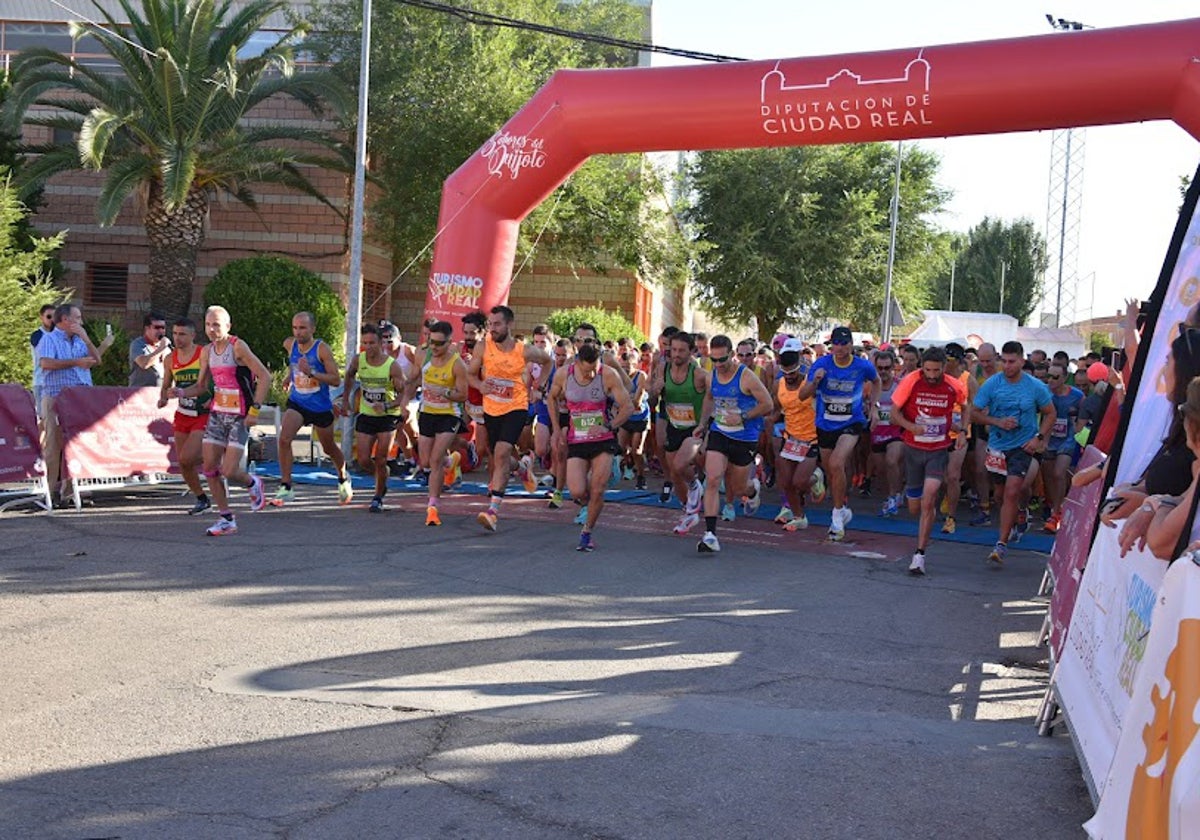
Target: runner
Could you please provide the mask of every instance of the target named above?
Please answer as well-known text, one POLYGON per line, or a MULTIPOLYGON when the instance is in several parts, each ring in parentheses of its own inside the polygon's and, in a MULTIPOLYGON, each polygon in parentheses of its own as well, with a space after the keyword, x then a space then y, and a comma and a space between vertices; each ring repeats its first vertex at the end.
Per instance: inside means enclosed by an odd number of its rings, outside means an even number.
POLYGON ((683 507, 683 516, 673 530, 677 535, 684 535, 699 522, 703 488, 697 475, 696 461, 701 442, 696 434, 709 386, 709 377, 693 357, 693 340, 690 334, 676 331, 669 339, 669 358, 666 366, 657 366, 650 388, 652 401, 662 395, 662 423, 664 427, 663 464, 665 477, 664 492, 670 485, 683 507))
POLYGON ((614 431, 630 416, 633 407, 627 389, 614 369, 600 362, 601 346, 588 337, 577 348, 574 361, 555 374, 548 398, 551 419, 556 435, 560 430, 559 421, 564 409, 569 421, 565 431, 568 448, 567 481, 572 498, 586 513, 576 551, 589 552, 596 548, 591 535, 604 505, 604 493, 618 445, 614 431), (606 407, 609 399, 616 409, 610 413, 606 407))
MULTIPOLYGON (((417 361, 418 349, 403 341, 399 329, 390 321, 380 321, 379 336, 386 353, 394 358, 399 366, 406 383, 414 383, 411 387, 407 387, 405 392, 410 400, 415 392, 415 384, 419 380, 420 366, 417 361)), ((404 416, 397 424, 393 447, 396 451, 397 461, 402 455, 404 463, 400 464, 402 475, 404 466, 410 469, 407 479, 423 482, 428 478, 427 466, 418 459, 418 434, 415 423, 406 406, 404 416)), ((421 349, 421 360, 427 359, 427 349, 421 349)), ((423 324, 422 335, 427 336, 426 328, 423 324)))
POLYGON ((1044 450, 1046 439, 1055 422, 1055 408, 1049 389, 1030 374, 1024 373, 1024 354, 1021 342, 1011 341, 1002 345, 1002 375, 994 376, 983 383, 976 395, 972 417, 990 428, 987 469, 1004 477, 1003 499, 997 543, 987 559, 998 567, 1003 565, 1010 539, 1020 537, 1028 526, 1028 512, 1025 506, 1039 465, 1032 457, 1044 450))
POLYGON ((328 344, 314 337, 315 318, 311 312, 297 312, 292 319, 292 337, 284 340, 283 345, 289 359, 288 396, 280 426, 277 450, 280 469, 280 485, 274 497, 274 503, 281 505, 295 500, 295 493, 292 487, 293 442, 301 426, 310 425, 325 454, 334 464, 338 478, 339 503, 345 505, 351 500, 353 493, 343 454, 335 441, 333 433, 334 416, 330 388, 341 384, 341 376, 328 344))
POLYGON ((897 361, 895 355, 889 350, 880 350, 875 355, 874 364, 879 380, 879 385, 876 409, 871 419, 870 452, 874 475, 882 476, 886 496, 881 508, 881 516, 888 517, 897 515, 903 498, 901 472, 905 457, 905 448, 902 438, 903 430, 900 425, 892 422, 893 395, 900 381, 895 376, 897 361))
MULTIPOLYGON (((199 396, 179 398, 173 421, 174 438, 182 477, 197 500, 194 506, 188 511, 189 515, 199 514, 211 508, 211 503, 201 484, 198 469, 202 462, 202 442, 209 415, 209 406, 212 396, 211 388, 206 388, 199 396)), ((174 348, 168 357, 158 402, 159 409, 164 407, 176 388, 188 389, 198 381, 202 348, 195 344, 196 324, 190 318, 182 318, 174 324, 172 331, 174 348)))
POLYGON ((406 381, 400 363, 389 354, 382 339, 383 328, 368 323, 362 326, 360 334, 360 352, 352 358, 347 368, 343 395, 339 400, 339 410, 349 410, 347 394, 352 394, 357 382, 361 394, 359 408, 355 423, 355 451, 357 463, 362 470, 373 473, 375 479, 374 494, 368 510, 374 514, 384 510, 383 501, 387 491, 388 459, 399 425, 407 412, 408 397, 406 381))
POLYGON ((534 363, 529 365, 530 395, 529 421, 527 426, 531 440, 522 439, 521 446, 532 451, 532 461, 538 463, 544 469, 552 469, 551 457, 552 427, 546 400, 555 368, 553 362, 553 340, 548 327, 544 324, 538 324, 532 330, 532 344, 551 355, 552 364, 542 364, 534 363))
MULTIPOLYGON (((503 498, 514 458, 514 448, 524 426, 528 411, 528 391, 526 385, 526 365, 532 362, 546 364, 551 360, 548 353, 516 339, 511 330, 514 314, 507 306, 494 306, 488 319, 488 333, 483 352, 474 355, 468 366, 469 382, 483 394, 484 419, 492 457, 488 509, 478 515, 478 521, 489 531, 496 531, 499 508, 503 498)), ((536 481, 527 464, 521 464, 521 478, 526 491, 532 493, 536 488, 536 481)))
POLYGON ((761 503, 760 481, 754 474, 755 456, 765 417, 774 410, 770 394, 754 371, 737 361, 731 340, 726 336, 717 334, 711 341, 713 372, 710 386, 704 400, 701 424, 693 434, 698 438, 707 431, 704 456, 706 487, 704 495, 705 533, 696 548, 701 553, 721 551, 716 534, 721 480, 725 481, 727 497, 741 495, 744 515, 753 516, 761 503))
POLYGON ((838 326, 831 333, 832 354, 819 357, 810 369, 805 386, 800 393, 801 399, 816 395, 816 405, 818 440, 827 483, 832 492, 834 508, 828 537, 834 541, 843 541, 845 528, 852 519, 852 512, 847 505, 848 469, 852 464, 859 436, 867 430, 867 417, 874 414, 873 399, 863 388, 866 383, 878 388, 878 377, 871 363, 852 354, 852 332, 846 326, 838 326))
MULTIPOLYGON (((472 471, 479 466, 489 447, 483 409, 483 394, 469 383, 467 400, 463 407, 467 410, 468 428, 464 435, 468 437, 468 447, 466 465, 466 471, 472 471)), ((482 311, 475 311, 461 318, 461 327, 463 338, 460 349, 460 355, 470 368, 470 363, 477 350, 479 338, 484 334, 487 326, 487 317, 482 311)))
POLYGON ((811 398, 801 399, 799 393, 803 386, 805 369, 800 354, 800 341, 789 338, 783 345, 779 359, 781 376, 774 383, 774 402, 776 410, 782 415, 783 439, 776 462, 778 471, 777 485, 783 494, 785 503, 774 521, 783 525, 785 531, 794 531, 808 527, 805 505, 806 494, 812 493, 813 502, 822 501, 825 492, 823 474, 818 465, 819 457, 814 405, 811 398))
MULTIPOLYGON (((979 420, 978 416, 972 411, 972 421, 971 436, 975 443, 972 462, 976 494, 978 498, 979 513, 969 521, 970 525, 976 527, 990 525, 992 501, 992 485, 991 474, 986 466, 989 435, 989 427, 979 420)), ((974 371, 974 377, 976 381, 976 393, 981 385, 999 372, 999 358, 994 345, 990 343, 982 343, 977 350, 977 366, 974 371)))
POLYGON ((952 432, 961 432, 961 427, 956 427, 956 407, 967 401, 966 389, 958 379, 945 376, 945 353, 941 348, 931 347, 924 352, 920 370, 904 379, 895 390, 893 398, 892 422, 902 428, 905 452, 906 493, 910 514, 920 514, 917 547, 908 570, 911 575, 925 575, 925 556, 936 515, 940 489, 947 470, 949 450, 954 447, 965 451, 966 439, 964 435, 952 436, 952 432))
POLYGON ((205 327, 210 343, 203 348, 196 382, 186 388, 176 387, 172 395, 178 399, 199 398, 211 385, 213 393, 209 416, 203 438, 203 471, 219 514, 217 522, 205 530, 209 536, 225 536, 237 533, 236 519, 230 508, 224 480, 247 488, 253 512, 261 510, 266 502, 261 479, 245 472, 240 465, 247 441, 249 428, 256 422, 262 402, 267 398, 271 384, 270 372, 255 355, 247 344, 230 334, 230 315, 222 306, 211 306, 205 312, 205 327), (253 395, 248 399, 238 375, 239 365, 248 368, 255 383, 253 395))
POLYGON ((1048 383, 1057 415, 1042 460, 1045 467, 1044 480, 1048 506, 1048 515, 1042 530, 1051 533, 1057 533, 1061 518, 1061 509, 1067 490, 1072 465, 1079 452, 1074 434, 1080 406, 1084 398, 1083 392, 1069 384, 1067 368, 1061 362, 1050 365, 1048 383))
POLYGON ((426 520, 426 526, 441 526, 437 507, 444 484, 452 487, 461 475, 459 452, 450 452, 450 448, 464 426, 462 402, 466 397, 468 376, 466 363, 451 351, 452 326, 443 320, 431 323, 428 341, 431 353, 429 360, 422 366, 422 397, 418 421, 420 456, 421 463, 430 464, 429 489, 426 520), (448 470, 450 479, 444 480, 448 470))
POLYGON ((945 479, 945 495, 942 501, 941 511, 945 518, 940 532, 953 535, 956 531, 956 515, 961 495, 962 481, 968 454, 973 450, 975 439, 972 433, 971 406, 978 389, 977 381, 966 368, 965 348, 953 341, 946 346, 945 376, 961 382, 968 398, 956 406, 952 426, 963 431, 951 433, 954 438, 961 436, 966 438, 965 446, 952 446, 949 451, 948 462, 945 479))
MULTIPOLYGON (((560 407, 558 433, 553 432, 554 427, 551 420, 551 471, 554 483, 548 504, 549 509, 560 509, 564 504, 563 491, 567 483, 567 452, 566 431, 570 421, 560 407)), ((564 368, 572 357, 573 344, 569 339, 561 338, 555 342, 554 353, 554 369, 551 374, 551 385, 558 371, 564 368)))
MULTIPOLYGON (((661 400, 661 387, 666 370, 670 367, 672 358, 671 338, 681 330, 674 326, 666 326, 658 338, 658 348, 653 356, 651 366, 650 387, 655 447, 664 476, 664 482, 660 490, 659 502, 664 504, 670 500, 674 487, 668 462, 671 456, 666 450, 667 430, 670 424, 666 412, 665 402, 661 400), (653 390, 656 380, 659 384, 659 390, 653 390)), ((699 417, 698 405, 694 416, 699 417)))
POLYGON ((630 395, 634 411, 628 420, 619 428, 618 439, 624 460, 624 478, 635 478, 635 490, 646 490, 645 463, 643 452, 643 444, 650 417, 649 399, 646 387, 648 376, 634 365, 634 351, 628 350, 621 354, 620 361, 630 378, 630 395))

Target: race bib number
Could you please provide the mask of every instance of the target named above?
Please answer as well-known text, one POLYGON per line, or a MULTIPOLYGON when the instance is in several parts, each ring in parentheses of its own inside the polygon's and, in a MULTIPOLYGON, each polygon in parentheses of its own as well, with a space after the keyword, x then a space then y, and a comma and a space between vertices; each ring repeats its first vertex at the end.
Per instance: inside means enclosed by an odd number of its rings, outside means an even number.
POLYGON ((571 414, 571 428, 574 441, 584 441, 603 438, 610 435, 609 431, 604 425, 604 417, 602 411, 587 411, 571 414))
POLYGON ((801 462, 805 460, 811 447, 811 443, 794 438, 789 438, 784 441, 780 456, 790 461, 801 462))
POLYGON ((877 407, 877 416, 879 424, 886 424, 890 425, 891 415, 891 406, 881 406, 877 407))
POLYGON ((742 414, 735 401, 718 401, 714 408, 714 421, 719 429, 734 432, 744 430, 742 414))
POLYGON ((449 398, 449 389, 444 386, 426 384, 423 388, 422 394, 424 403, 427 408, 438 409, 444 409, 449 408, 451 404, 449 398))
POLYGON ((669 422, 674 426, 681 428, 685 428, 695 426, 697 422, 694 405, 690 403, 682 404, 668 403, 666 409, 669 422))
POLYGON ((239 390, 222 388, 217 387, 215 391, 212 406, 212 410, 219 413, 234 414, 241 414, 241 394, 239 390))
POLYGON ((376 414, 381 414, 385 412, 386 392, 385 388, 369 388, 365 387, 361 390, 363 406, 367 413, 376 414))
POLYGON ((467 404, 467 411, 473 422, 478 423, 483 423, 485 417, 483 408, 481 405, 471 404, 467 404))
POLYGON ((177 407, 177 412, 182 415, 195 417, 199 415, 198 406, 198 402, 196 397, 179 397, 177 407))
POLYGON ((946 417, 936 417, 918 416, 915 421, 918 431, 913 438, 915 442, 932 444, 944 442, 947 436, 948 424, 946 417))
POLYGON ((494 400, 501 402, 510 402, 514 399, 515 385, 514 380, 489 377, 486 380, 491 390, 489 396, 494 400))
POLYGON ((1051 437, 1061 439, 1068 437, 1068 430, 1069 418, 1056 418, 1051 434, 1051 437))
POLYGON ((320 389, 320 383, 312 377, 300 371, 293 365, 292 372, 293 376, 292 378, 294 393, 306 395, 317 393, 320 389))
POLYGON ((826 399, 824 403, 824 416, 826 420, 837 423, 841 423, 849 420, 852 416, 852 404, 850 400, 846 399, 826 399))
POLYGON ((1007 471, 1006 458, 1003 452, 989 447, 985 456, 985 467, 987 471, 997 475, 1003 476, 1007 475, 1007 471))

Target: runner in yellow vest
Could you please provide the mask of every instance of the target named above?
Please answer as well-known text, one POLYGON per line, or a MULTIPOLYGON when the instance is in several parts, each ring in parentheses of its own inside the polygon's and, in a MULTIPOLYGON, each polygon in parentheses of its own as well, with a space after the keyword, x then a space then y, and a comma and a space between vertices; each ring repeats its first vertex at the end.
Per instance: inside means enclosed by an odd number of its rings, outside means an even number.
POLYGON ((359 412, 355 424, 355 450, 358 463, 362 469, 374 471, 375 491, 369 509, 371 513, 382 513, 388 478, 387 458, 398 426, 407 416, 407 385, 402 367, 385 349, 378 326, 366 323, 361 329, 360 340, 361 352, 352 358, 346 372, 344 392, 340 401, 342 410, 347 410, 346 394, 352 394, 357 380, 361 394, 359 412))
POLYGON ((465 428, 462 403, 467 397, 468 377, 466 364, 450 344, 453 328, 447 321, 436 321, 430 325, 428 341, 431 355, 421 368, 422 396, 418 418, 420 462, 430 467, 426 526, 441 526, 437 507, 444 482, 453 485, 461 475, 459 452, 447 453, 459 433, 465 428), (449 481, 443 481, 448 471, 450 476, 449 481))

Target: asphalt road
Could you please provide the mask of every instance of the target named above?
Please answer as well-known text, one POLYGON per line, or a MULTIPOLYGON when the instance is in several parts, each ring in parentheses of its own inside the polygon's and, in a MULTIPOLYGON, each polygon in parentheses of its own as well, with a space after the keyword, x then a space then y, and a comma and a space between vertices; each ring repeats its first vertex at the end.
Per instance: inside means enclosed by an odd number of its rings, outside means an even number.
POLYGON ((651 507, 610 505, 597 532, 595 554, 576 554, 571 511, 549 512, 540 501, 506 501, 497 534, 476 525, 481 497, 447 499, 441 529, 423 527, 423 497, 390 497, 399 506, 374 517, 360 504, 338 508, 332 488, 302 488, 296 504, 251 515, 238 493, 240 534, 219 540, 202 536, 206 522, 182 515, 187 502, 165 491, 106 495, 80 513, 0 513, 0 836, 7 838, 982 838, 1077 837, 1092 809, 1068 738, 1038 738, 1032 722, 1046 684, 1045 650, 1033 646, 1045 605, 1034 598, 1045 557, 1014 550, 1003 572, 985 569, 979 547, 934 543, 924 580, 907 576, 908 540, 850 531, 851 542, 831 547, 816 529, 787 536, 765 521, 740 521, 721 528, 722 554, 704 556, 668 530, 675 516, 651 507))

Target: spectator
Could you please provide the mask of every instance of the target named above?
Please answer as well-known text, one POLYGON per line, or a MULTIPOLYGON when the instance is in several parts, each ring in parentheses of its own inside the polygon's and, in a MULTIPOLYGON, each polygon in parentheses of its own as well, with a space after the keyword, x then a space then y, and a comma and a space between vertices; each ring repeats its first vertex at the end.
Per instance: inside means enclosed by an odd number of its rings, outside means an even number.
MULTIPOLYGON (((1195 509, 1194 498, 1197 491, 1197 478, 1193 477, 1189 487, 1182 496, 1150 495, 1144 499, 1139 511, 1150 520, 1141 544, 1148 547, 1156 557, 1170 562, 1182 553, 1181 549, 1186 545, 1193 550, 1200 547, 1194 540, 1195 526, 1195 509)), ((1200 456, 1200 376, 1190 381, 1187 387, 1185 400, 1179 404, 1179 414, 1187 445, 1194 459, 1200 456)), ((1121 541, 1123 551, 1127 550, 1126 543, 1133 544, 1137 539, 1130 533, 1128 541, 1123 530, 1121 541)))
POLYGON ((46 304, 41 307, 39 315, 40 321, 39 327, 33 331, 30 337, 31 351, 33 358, 33 395, 36 410, 40 421, 41 411, 41 389, 44 373, 38 363, 37 348, 41 339, 53 331, 54 327, 54 320, 55 304, 46 304))
POLYGON ((164 361, 172 349, 172 345, 166 334, 166 321, 164 316, 152 310, 143 317, 143 334, 132 341, 129 350, 130 371, 128 382, 131 387, 161 387, 164 374, 164 361))
POLYGON ((99 347, 94 346, 83 326, 81 308, 72 304, 62 304, 54 310, 55 329, 39 341, 36 354, 43 376, 41 391, 43 426, 42 445, 48 485, 52 494, 60 493, 60 476, 62 445, 62 435, 55 409, 55 401, 64 390, 73 386, 92 386, 91 368, 100 362, 103 352, 113 343, 111 335, 105 338, 99 347))

